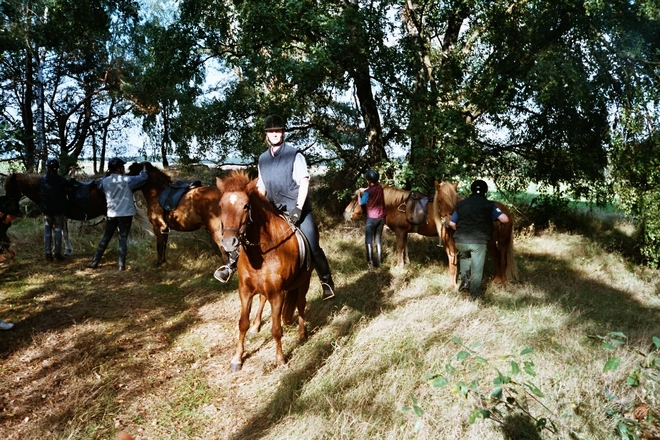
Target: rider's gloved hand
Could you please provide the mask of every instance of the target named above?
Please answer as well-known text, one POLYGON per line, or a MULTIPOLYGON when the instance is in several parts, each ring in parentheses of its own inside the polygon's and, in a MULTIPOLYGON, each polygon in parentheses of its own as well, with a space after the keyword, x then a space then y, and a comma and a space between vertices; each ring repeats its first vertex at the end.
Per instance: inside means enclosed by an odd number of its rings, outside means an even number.
POLYGON ((291 211, 289 215, 291 219, 294 224, 297 224, 300 220, 302 212, 301 209, 300 209, 296 207, 291 211))

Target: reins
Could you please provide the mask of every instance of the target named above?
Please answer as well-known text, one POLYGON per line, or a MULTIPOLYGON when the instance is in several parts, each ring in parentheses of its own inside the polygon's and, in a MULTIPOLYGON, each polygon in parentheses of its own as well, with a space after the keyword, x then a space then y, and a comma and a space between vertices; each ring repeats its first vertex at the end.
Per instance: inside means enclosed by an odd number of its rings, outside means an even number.
POLYGON ((242 230, 230 227, 226 228, 223 227, 223 235, 225 231, 235 231, 237 235, 239 243, 245 248, 252 247, 259 247, 264 253, 263 246, 270 247, 270 245, 277 244, 283 241, 282 239, 287 235, 291 235, 295 234, 294 226, 291 223, 289 218, 283 214, 278 216, 287 222, 289 228, 284 230, 281 234, 267 242, 251 242, 246 236, 246 231, 249 225, 254 223, 252 216, 252 208, 248 203, 248 218, 243 227, 242 230))

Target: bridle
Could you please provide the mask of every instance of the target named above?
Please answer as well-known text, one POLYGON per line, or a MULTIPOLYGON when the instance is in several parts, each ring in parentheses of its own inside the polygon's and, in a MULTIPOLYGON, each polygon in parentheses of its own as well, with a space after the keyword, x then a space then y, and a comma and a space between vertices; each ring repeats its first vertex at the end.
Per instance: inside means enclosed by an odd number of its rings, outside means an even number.
POLYGON ((280 217, 286 221, 289 227, 276 237, 269 241, 264 243, 262 242, 251 242, 246 235, 246 231, 249 226, 254 223, 252 216, 252 209, 249 203, 244 207, 248 210, 247 219, 240 230, 236 228, 223 226, 222 233, 224 236, 225 231, 234 231, 241 246, 245 248, 250 247, 263 247, 263 245, 272 245, 280 242, 282 238, 293 233, 295 233, 294 226, 286 216, 282 214, 280 217))

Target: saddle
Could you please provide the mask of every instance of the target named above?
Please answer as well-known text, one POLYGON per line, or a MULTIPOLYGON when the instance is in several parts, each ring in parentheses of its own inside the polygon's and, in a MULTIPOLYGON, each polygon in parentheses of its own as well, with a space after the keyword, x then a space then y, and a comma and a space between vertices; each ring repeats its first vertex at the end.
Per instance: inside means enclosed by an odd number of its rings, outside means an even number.
POLYGON ((80 208, 84 210, 89 204, 91 200, 91 193, 92 187, 97 185, 93 179, 85 181, 81 181, 73 180, 72 185, 69 191, 68 197, 72 207, 76 207, 80 208))
POLYGON ((164 189, 159 196, 159 203, 166 213, 165 212, 165 217, 167 217, 167 213, 176 209, 180 200, 186 192, 187 192, 191 189, 202 186, 201 181, 198 180, 191 183, 179 180, 177 180, 170 186, 164 189))
POLYGON ((296 236, 299 249, 299 267, 307 269, 305 270, 310 270, 312 265, 311 254, 310 247, 306 237, 302 232, 291 220, 287 213, 283 213, 281 217, 286 220, 289 225, 290 225, 296 236))
POLYGON ((411 191, 405 203, 405 212, 407 221, 414 225, 418 225, 426 221, 427 206, 430 199, 425 195, 417 191, 411 191))

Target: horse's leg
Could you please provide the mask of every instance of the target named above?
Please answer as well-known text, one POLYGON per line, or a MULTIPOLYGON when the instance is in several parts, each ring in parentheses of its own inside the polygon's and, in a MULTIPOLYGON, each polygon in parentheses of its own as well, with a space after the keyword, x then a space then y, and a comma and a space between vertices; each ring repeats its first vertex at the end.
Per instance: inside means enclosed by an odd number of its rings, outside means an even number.
POLYGON ((252 325, 248 333, 249 336, 256 335, 260 330, 262 323, 262 313, 266 302, 266 298, 264 295, 260 295, 260 303, 257 312, 253 321, 252 320, 252 325))
POLYGON ((455 247, 455 243, 445 243, 445 247, 448 260, 449 276, 450 284, 450 289, 455 290, 457 286, 457 258, 457 250, 455 247))
POLYGON ((397 261, 397 267, 403 267, 404 263, 404 249, 403 236, 400 230, 395 230, 396 243, 397 261))
POLYGON ((309 288, 311 277, 308 275, 307 280, 304 284, 299 287, 298 292, 297 300, 298 320, 298 336, 300 340, 306 339, 307 335, 305 325, 306 294, 309 288))
POLYGON ((488 251, 491 257, 493 262, 494 272, 494 276, 493 283, 497 284, 501 282, 501 278, 503 274, 501 270, 501 266, 502 262, 501 261, 500 250, 494 240, 491 240, 488 244, 488 251))
POLYGON ((273 296, 273 300, 270 301, 271 309, 271 313, 272 327, 271 331, 275 344, 276 353, 275 354, 275 365, 280 366, 285 364, 285 360, 282 348, 281 338, 283 333, 282 328, 282 313, 283 299, 286 293, 287 292, 279 292, 273 296))
POLYGON ((507 281, 507 265, 508 261, 507 256, 509 247, 509 243, 503 243, 499 245, 500 257, 500 265, 501 283, 506 285, 507 281))
POLYGON ((168 231, 164 232, 158 224, 154 224, 153 229, 156 240, 157 254, 157 267, 159 267, 166 262, 166 251, 168 238, 169 236, 168 231))
POLYGON ((246 293, 240 292, 239 288, 239 294, 241 301, 241 315, 239 321, 239 336, 235 354, 231 361, 230 368, 232 372, 238 372, 242 367, 242 359, 244 351, 244 347, 245 337, 250 324, 249 319, 249 314, 252 302, 252 296, 248 297, 246 293))
POLYGON ((410 264, 410 261, 408 251, 408 243, 407 245, 408 239, 408 232, 403 232, 403 258, 404 264, 410 264))
POLYGON ((64 243, 64 255, 68 256, 73 254, 73 249, 70 240, 68 226, 68 218, 65 217, 63 222, 62 229, 62 236, 64 243))

